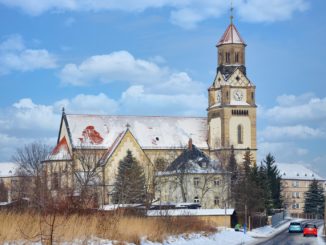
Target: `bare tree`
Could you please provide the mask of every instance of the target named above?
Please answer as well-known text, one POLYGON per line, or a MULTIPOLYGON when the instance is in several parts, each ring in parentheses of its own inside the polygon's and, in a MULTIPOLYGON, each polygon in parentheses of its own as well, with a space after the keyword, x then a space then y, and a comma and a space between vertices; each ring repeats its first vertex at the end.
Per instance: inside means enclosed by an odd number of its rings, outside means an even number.
POLYGON ((5 185, 3 181, 0 178, 0 202, 4 202, 8 201, 8 190, 5 185))
MULTIPOLYGON (((30 179, 29 183, 31 192, 26 194, 31 200, 33 204, 40 204, 43 191, 44 186, 45 188, 45 183, 43 183, 42 175, 43 173, 43 167, 42 163, 49 155, 51 147, 47 145, 40 142, 34 142, 21 147, 16 149, 16 153, 12 157, 13 161, 18 164, 19 173, 21 176, 25 176, 30 179)), ((23 183, 27 184, 27 181, 23 183)))
POLYGON ((84 207, 88 207, 90 205, 94 205, 94 201, 96 201, 99 186, 102 187, 104 181, 103 174, 104 163, 103 158, 103 152, 92 149, 85 146, 81 146, 75 153, 75 159, 72 170, 75 184, 75 188, 79 193, 79 204, 84 207))

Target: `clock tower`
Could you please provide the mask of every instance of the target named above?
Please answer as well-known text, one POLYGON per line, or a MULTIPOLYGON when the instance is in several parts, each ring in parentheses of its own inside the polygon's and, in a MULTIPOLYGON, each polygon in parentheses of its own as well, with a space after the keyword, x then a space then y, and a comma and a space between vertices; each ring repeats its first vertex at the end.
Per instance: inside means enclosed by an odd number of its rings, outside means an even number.
POLYGON ((255 86, 248 78, 246 74, 245 53, 246 44, 235 26, 232 22, 231 16, 231 22, 216 46, 218 50, 218 62, 217 72, 213 84, 208 90, 209 103, 208 108, 208 143, 211 157, 216 157, 229 151, 233 145, 238 163, 242 163, 244 153, 249 148, 255 161, 256 157, 256 115, 255 92, 255 86))

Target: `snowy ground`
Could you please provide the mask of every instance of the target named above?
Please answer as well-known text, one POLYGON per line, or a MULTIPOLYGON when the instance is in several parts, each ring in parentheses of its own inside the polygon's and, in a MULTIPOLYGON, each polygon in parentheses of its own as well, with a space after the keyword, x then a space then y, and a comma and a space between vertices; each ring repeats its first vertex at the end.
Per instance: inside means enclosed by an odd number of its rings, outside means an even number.
MULTIPOLYGON (((215 233, 210 235, 194 234, 189 235, 181 236, 170 237, 162 243, 148 241, 144 239, 141 244, 144 245, 166 245, 170 244, 177 245, 203 245, 201 244, 210 245, 224 245, 226 244, 231 245, 254 244, 259 241, 259 238, 264 238, 271 237, 281 232, 288 227, 290 220, 281 225, 276 228, 270 226, 266 226, 255 229, 245 234, 242 232, 235 232, 234 229, 226 228, 219 228, 219 231, 215 233)), ((86 244, 85 241, 77 241, 72 244, 76 244, 74 245, 84 244, 95 245, 99 244, 104 245, 113 245, 117 243, 112 241, 107 240, 103 240, 96 238, 94 238, 89 241, 86 244)), ((325 244, 324 239, 321 237, 323 229, 321 226, 318 230, 319 230, 318 244, 325 244)), ((71 244, 71 243, 62 243, 65 245, 71 244)), ((41 243, 36 243, 33 245, 38 245, 41 243)), ((9 245, 9 243, 3 243, 9 245)), ((23 242, 19 244, 24 244, 23 242)))

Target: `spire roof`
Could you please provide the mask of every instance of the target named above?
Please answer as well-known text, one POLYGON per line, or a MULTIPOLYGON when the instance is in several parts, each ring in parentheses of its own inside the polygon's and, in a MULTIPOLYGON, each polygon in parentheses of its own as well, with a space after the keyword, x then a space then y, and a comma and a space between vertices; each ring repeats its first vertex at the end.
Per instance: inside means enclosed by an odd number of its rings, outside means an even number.
POLYGON ((241 37, 240 34, 234 24, 231 21, 231 23, 228 27, 219 41, 217 45, 218 46, 225 44, 241 44, 246 45, 244 41, 241 37))

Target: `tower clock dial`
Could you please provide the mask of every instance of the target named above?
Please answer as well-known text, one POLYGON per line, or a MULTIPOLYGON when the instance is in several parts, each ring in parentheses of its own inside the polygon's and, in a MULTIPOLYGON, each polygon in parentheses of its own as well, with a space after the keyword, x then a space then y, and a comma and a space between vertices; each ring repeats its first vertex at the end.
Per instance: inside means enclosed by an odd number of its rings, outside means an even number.
POLYGON ((234 99, 237 101, 241 101, 243 98, 243 92, 240 90, 236 90, 233 95, 234 99))

